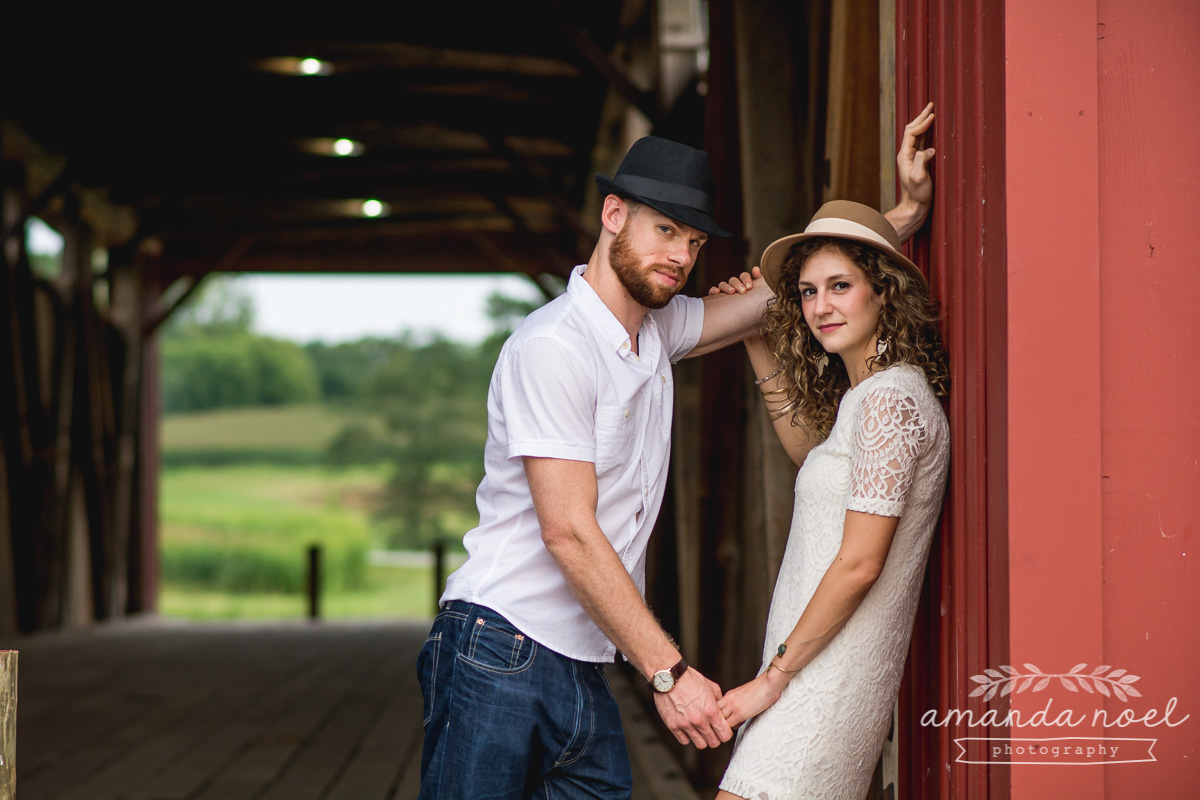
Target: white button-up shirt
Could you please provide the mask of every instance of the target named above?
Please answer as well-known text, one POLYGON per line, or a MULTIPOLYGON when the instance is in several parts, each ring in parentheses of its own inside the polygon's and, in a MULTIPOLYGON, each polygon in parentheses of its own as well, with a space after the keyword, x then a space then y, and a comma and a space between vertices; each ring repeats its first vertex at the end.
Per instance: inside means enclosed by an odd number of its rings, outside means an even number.
POLYGON ((663 500, 669 460, 673 397, 672 364, 692 350, 700 339, 704 305, 699 299, 680 296, 646 316, 638 334, 638 354, 633 352, 627 331, 583 278, 584 264, 573 271, 566 293, 528 316, 507 341, 500 354, 489 389, 485 476, 476 493, 481 524, 463 537, 469 560, 449 577, 442 601, 457 599, 481 604, 496 610, 532 639, 567 657, 592 662, 613 661, 617 649, 580 606, 543 542, 522 460, 525 456, 594 462, 598 487, 597 521, 643 596, 647 542, 663 500))

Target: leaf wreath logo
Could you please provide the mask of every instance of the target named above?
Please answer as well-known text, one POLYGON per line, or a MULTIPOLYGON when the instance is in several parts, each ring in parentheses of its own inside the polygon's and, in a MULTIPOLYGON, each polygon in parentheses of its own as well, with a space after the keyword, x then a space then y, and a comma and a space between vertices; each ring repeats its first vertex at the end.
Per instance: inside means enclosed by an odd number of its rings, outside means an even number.
POLYGON ((1021 673, 1012 666, 1002 665, 997 669, 985 669, 983 674, 971 676, 971 680, 981 685, 970 692, 969 697, 983 696, 985 702, 991 699, 998 693, 1002 697, 1014 692, 1021 693, 1031 688, 1035 692, 1043 691, 1056 677, 1068 691, 1079 692, 1081 688, 1088 693, 1100 693, 1106 697, 1114 696, 1124 702, 1128 702, 1128 696, 1141 697, 1140 693, 1132 685, 1141 677, 1128 674, 1126 669, 1111 670, 1109 665, 1099 666, 1086 675, 1082 672, 1087 669, 1087 664, 1078 664, 1067 673, 1044 673, 1032 664, 1026 663, 1024 666, 1029 673, 1021 673))

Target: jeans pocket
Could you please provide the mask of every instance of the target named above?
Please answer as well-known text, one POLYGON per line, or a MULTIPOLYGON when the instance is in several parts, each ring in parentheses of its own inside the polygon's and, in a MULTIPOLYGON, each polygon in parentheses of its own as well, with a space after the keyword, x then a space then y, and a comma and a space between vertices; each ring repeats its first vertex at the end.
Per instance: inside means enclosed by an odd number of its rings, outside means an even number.
POLYGON ((481 617, 476 620, 465 652, 459 654, 460 659, 478 668, 498 673, 514 673, 523 671, 532 664, 537 648, 537 643, 509 626, 481 617))
POLYGON ((442 633, 438 632, 429 636, 418 656, 417 665, 419 679, 421 687, 423 704, 423 726, 427 727, 433 715, 438 681, 438 666, 440 658, 442 633))

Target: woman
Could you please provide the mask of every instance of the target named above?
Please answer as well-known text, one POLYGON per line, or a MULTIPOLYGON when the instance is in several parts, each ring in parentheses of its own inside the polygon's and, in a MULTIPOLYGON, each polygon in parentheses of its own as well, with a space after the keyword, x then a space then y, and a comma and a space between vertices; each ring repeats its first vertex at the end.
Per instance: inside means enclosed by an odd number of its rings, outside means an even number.
MULTIPOLYGON (((949 428, 937 396, 946 394, 948 371, 925 278, 900 252, 897 234, 883 215, 857 203, 835 201, 823 205, 804 232, 775 241, 762 255, 761 273, 776 294, 764 316, 761 335, 745 342, 771 418, 788 455, 800 466, 792 527, 769 611, 762 671, 750 682, 727 693, 719 704, 732 727, 743 724, 717 799, 863 798, 888 730, 902 672, 931 539, 943 498, 949 457, 949 428)), ((752 276, 743 273, 711 291, 744 291, 752 276)))

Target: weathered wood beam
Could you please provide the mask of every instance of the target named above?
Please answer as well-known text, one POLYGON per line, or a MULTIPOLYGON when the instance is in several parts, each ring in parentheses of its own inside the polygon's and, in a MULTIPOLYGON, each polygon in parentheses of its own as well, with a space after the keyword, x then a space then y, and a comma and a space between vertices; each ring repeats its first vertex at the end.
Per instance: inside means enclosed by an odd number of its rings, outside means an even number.
POLYGON ((654 127, 662 120, 663 112, 656 85, 652 90, 643 89, 626 70, 590 40, 564 21, 561 11, 561 2, 554 2, 560 9, 558 16, 559 29, 600 75, 607 79, 611 87, 625 102, 642 113, 654 127))
MULTIPOLYGON (((16 241, 9 235, 0 240, 0 263, 4 267, 0 279, 0 305, 5 317, 5 346, 0 349, 0 373, 14 376, 0 391, 0 635, 14 633, 18 628, 18 594, 16 562, 20 558, 19 526, 17 522, 18 509, 22 507, 19 476, 24 475, 29 456, 28 431, 24 428, 18 408, 22 394, 15 374, 20 356, 20 334, 15 312, 15 265, 23 248, 23 241, 16 241)), ((0 170, 4 180, 0 197, 0 228, 11 231, 10 221, 20 217, 17 188, 15 184, 21 177, 13 165, 4 165, 0 170)))
POLYGON ((546 177, 540 165, 526 154, 515 147, 503 137, 495 136, 490 139, 492 148, 506 159, 517 173, 528 182, 538 187, 542 196, 554 210, 563 223, 579 237, 590 242, 597 239, 599 224, 588 224, 580 212, 563 194, 556 183, 546 177))
MULTIPOLYGON (((359 199, 277 197, 273 198, 211 198, 182 210, 157 232, 159 236, 176 241, 182 239, 228 240, 232 233, 253 232, 256 243, 263 243, 271 237, 293 238, 298 235, 321 238, 331 233, 367 238, 405 226, 411 231, 420 232, 425 226, 449 223, 465 227, 474 224, 489 225, 508 216, 496 215, 492 197, 500 193, 530 224, 548 232, 574 228, 550 198, 539 196, 531 198, 509 191, 501 184, 496 184, 488 195, 483 187, 468 193, 445 194, 434 192, 424 195, 406 189, 401 193, 343 195, 359 199), (372 219, 363 217, 363 197, 377 199, 386 203, 386 216, 372 219)), ((583 228, 589 238, 594 238, 596 231, 583 228)))
POLYGON ((143 324, 143 337, 151 337, 155 335, 160 327, 193 296, 209 273, 205 272, 180 278, 180 280, 189 280, 190 282, 185 289, 165 306, 161 306, 148 317, 143 324))
POLYGON ((4 239, 19 235, 24 237, 24 227, 29 218, 40 214, 56 199, 64 194, 71 185, 72 176, 69 165, 64 165, 57 175, 24 210, 18 218, 6 223, 4 230, 4 239))
MULTIPOLYGON (((40 533, 36 539, 38 612, 37 627, 41 629, 57 629, 63 621, 64 605, 72 482, 74 475, 72 467, 72 427, 78 370, 78 324, 74 307, 75 292, 64 292, 65 301, 54 313, 54 342, 51 360, 52 387, 48 398, 49 416, 52 422, 51 443, 39 456, 43 462, 44 482, 38 481, 33 489, 39 490, 42 507, 40 533)), ((90 254, 85 258, 79 237, 69 234, 65 239, 63 258, 63 280, 69 285, 83 269, 91 269, 90 254)))
POLYGON ((536 251, 539 251, 548 263, 559 263, 563 265, 554 274, 569 273, 571 267, 579 262, 579 255, 559 248, 552 243, 550 239, 533 231, 518 211, 510 204, 505 196, 498 194, 492 199, 498 210, 512 221, 518 234, 532 245, 536 251))
MULTIPOLYGON (((238 262, 237 272, 366 274, 385 273, 400 274, 423 273, 436 274, 493 273, 510 271, 508 264, 525 264, 521 272, 534 275, 544 273, 557 274, 573 265, 563 255, 570 243, 563 244, 552 259, 526 237, 518 236, 510 220, 497 230, 465 229, 409 236, 381 236, 363 240, 306 238, 272 243, 269 247, 254 247, 238 262), (475 246, 481 238, 489 240, 492 246, 507 251, 508 259, 493 259, 491 250, 475 246)), ((198 246, 185 249, 173 248, 171 258, 162 265, 163 282, 209 274, 214 261, 212 247, 198 246)))
POLYGON ((137 244, 111 249, 109 259, 111 322, 117 334, 114 357, 110 362, 115 366, 114 381, 119 387, 116 402, 115 461, 112 480, 112 501, 113 571, 107 604, 112 614, 122 615, 130 609, 130 543, 139 540, 139 531, 134 530, 137 521, 137 438, 140 431, 140 406, 145 327, 144 313, 145 303, 143 259, 139 257, 137 244))
POLYGON ((0 285, 6 322, 5 346, 0 352, 0 369, 10 377, 0 392, 0 422, 8 483, 2 487, 8 498, 7 535, 0 538, 12 545, 12 600, 16 604, 17 628, 26 632, 38 629, 42 613, 43 544, 41 540, 45 511, 43 496, 50 479, 49 456, 54 430, 48 406, 43 397, 43 366, 36 343, 38 307, 34 278, 28 264, 24 235, 26 170, 21 164, 4 164, 3 209, 3 229, 13 232, 3 242, 4 275, 0 285))
MULTIPOLYGON (((71 286, 80 360, 76 386, 75 416, 72 425, 73 462, 82 485, 83 519, 76 519, 76 531, 81 524, 86 530, 90 560, 90 587, 71 586, 71 595, 77 599, 76 611, 82 619, 90 606, 93 618, 104 619, 121 613, 124 607, 110 608, 109 601, 116 595, 123 597, 124 588, 116 585, 118 571, 124 578, 124 567, 117 564, 122 558, 115 548, 111 502, 110 467, 115 437, 112 378, 107 349, 108 327, 95 308, 95 274, 91 264, 95 241, 91 227, 79 219, 68 218, 67 233, 79 238, 79 258, 87 263, 77 272, 71 286)), ((72 580, 81 573, 73 572, 67 580, 72 580)))
POLYGON ((16 782, 16 747, 18 684, 18 651, 0 651, 0 800, 15 800, 16 782))
POLYGON ((204 277, 208 274, 219 272, 234 271, 252 243, 250 236, 241 236, 236 239, 213 264, 209 270, 193 276, 192 282, 181 295, 175 298, 172 302, 149 315, 145 322, 143 332, 143 337, 151 337, 163 323, 187 302, 198 289, 204 277))

